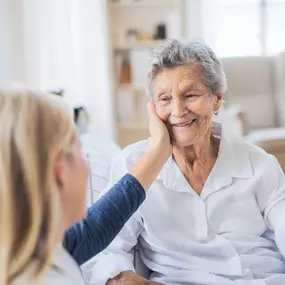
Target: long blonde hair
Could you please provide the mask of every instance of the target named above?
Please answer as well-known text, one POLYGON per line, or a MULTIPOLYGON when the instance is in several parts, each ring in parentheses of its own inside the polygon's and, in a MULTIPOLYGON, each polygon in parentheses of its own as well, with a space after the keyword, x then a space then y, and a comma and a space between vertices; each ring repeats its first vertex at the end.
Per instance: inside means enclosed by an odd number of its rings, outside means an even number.
POLYGON ((27 90, 23 91, 0 91, 0 230, 0 285, 23 284, 32 284, 36 280, 42 277, 51 264, 51 258, 56 245, 60 242, 62 216, 57 182, 52 171, 53 161, 60 152, 66 150, 71 146, 74 136, 73 123, 67 106, 60 99, 53 95, 41 94, 27 90))

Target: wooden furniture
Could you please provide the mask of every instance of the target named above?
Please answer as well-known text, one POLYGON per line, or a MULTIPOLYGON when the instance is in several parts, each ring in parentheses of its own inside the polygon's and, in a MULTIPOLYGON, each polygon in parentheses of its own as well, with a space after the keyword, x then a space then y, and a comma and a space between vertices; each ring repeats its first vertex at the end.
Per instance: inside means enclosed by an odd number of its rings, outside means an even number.
POLYGON ((149 136, 148 127, 148 118, 146 106, 148 100, 145 90, 147 83, 147 74, 149 67, 149 60, 152 49, 160 45, 169 38, 179 38, 183 36, 184 0, 108 0, 108 10, 110 42, 112 46, 112 50, 114 77, 114 102, 116 118, 117 141, 122 148, 128 145, 149 136))

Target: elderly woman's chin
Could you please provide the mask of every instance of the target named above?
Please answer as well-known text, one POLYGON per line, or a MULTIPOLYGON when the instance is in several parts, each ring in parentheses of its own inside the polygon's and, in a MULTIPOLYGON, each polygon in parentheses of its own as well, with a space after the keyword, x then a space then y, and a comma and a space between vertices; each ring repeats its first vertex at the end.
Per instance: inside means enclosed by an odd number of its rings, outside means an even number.
POLYGON ((172 137, 171 135, 173 145, 175 145, 179 147, 186 147, 194 145, 198 142, 198 138, 196 134, 191 133, 181 134, 174 134, 173 132, 172 137))

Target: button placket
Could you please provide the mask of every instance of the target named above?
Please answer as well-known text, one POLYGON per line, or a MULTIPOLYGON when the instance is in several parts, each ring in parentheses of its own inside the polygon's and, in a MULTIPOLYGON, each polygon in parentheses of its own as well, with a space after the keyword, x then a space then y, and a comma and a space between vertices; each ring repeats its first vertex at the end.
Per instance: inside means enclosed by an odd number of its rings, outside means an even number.
POLYGON ((208 226, 206 210, 206 206, 203 200, 199 198, 199 200, 197 200, 197 220, 196 224, 197 232, 197 236, 198 240, 206 240, 208 235, 208 226))

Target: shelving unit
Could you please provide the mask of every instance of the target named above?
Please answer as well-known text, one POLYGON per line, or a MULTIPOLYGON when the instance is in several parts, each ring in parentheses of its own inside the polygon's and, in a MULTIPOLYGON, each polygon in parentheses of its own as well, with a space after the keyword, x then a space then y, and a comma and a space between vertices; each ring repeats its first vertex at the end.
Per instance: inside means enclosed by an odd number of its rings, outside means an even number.
POLYGON ((108 0, 109 26, 110 41, 112 45, 112 50, 114 73, 114 83, 115 87, 114 104, 116 112, 117 132, 117 142, 123 147, 149 136, 148 127, 148 116, 146 108, 148 99, 145 93, 146 87, 147 72, 149 68, 149 60, 152 50, 160 46, 169 38, 178 38, 183 36, 183 12, 184 0, 108 0), (166 38, 155 37, 155 33, 159 25, 164 25, 166 30, 166 38), (130 33, 135 34, 135 37, 127 38, 130 33))
POLYGON ((131 122, 129 123, 122 123, 118 124, 118 125, 120 129, 133 130, 148 130, 148 125, 144 122, 131 122))
POLYGON ((130 50, 134 49, 138 50, 145 49, 153 49, 158 47, 164 43, 166 41, 153 40, 151 41, 145 41, 136 43, 132 43, 126 44, 128 43, 122 44, 115 44, 113 47, 113 48, 115 51, 126 50, 130 50))
POLYGON ((158 7, 165 7, 165 5, 171 6, 173 5, 173 1, 165 0, 149 0, 141 1, 137 0, 139 1, 121 1, 121 4, 120 1, 116 1, 110 4, 111 8, 115 9, 118 8, 128 8, 137 7, 141 8, 158 7))

